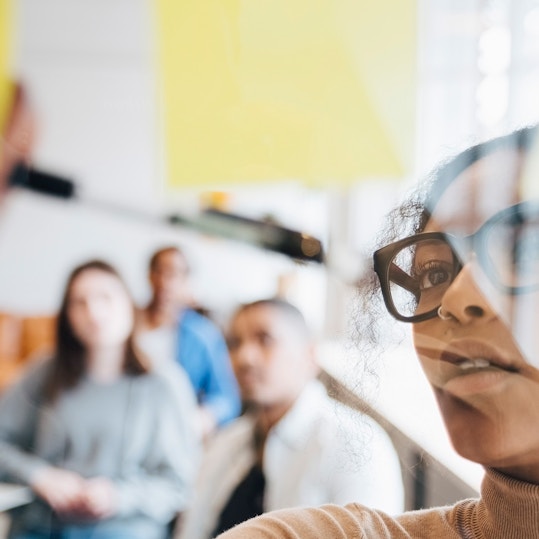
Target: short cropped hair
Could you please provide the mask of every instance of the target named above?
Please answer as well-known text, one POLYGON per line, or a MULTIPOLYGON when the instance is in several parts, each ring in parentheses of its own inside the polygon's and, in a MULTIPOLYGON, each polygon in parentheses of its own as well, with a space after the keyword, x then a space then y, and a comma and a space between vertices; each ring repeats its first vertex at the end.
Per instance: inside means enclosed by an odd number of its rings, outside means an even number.
POLYGON ((236 318, 239 315, 253 308, 260 307, 269 307, 277 310, 281 314, 287 317, 296 327, 299 331, 301 336, 307 339, 310 339, 312 335, 304 316, 298 308, 289 302, 277 297, 273 297, 254 301, 249 303, 243 304, 237 308, 232 317, 232 319, 236 318))
POLYGON ((191 272, 190 271, 190 267, 186 256, 184 252, 181 248, 176 245, 170 245, 161 248, 154 252, 149 261, 148 268, 151 273, 154 270, 157 264, 157 262, 160 256, 165 253, 172 252, 178 254, 182 258, 185 263, 187 273, 191 272))

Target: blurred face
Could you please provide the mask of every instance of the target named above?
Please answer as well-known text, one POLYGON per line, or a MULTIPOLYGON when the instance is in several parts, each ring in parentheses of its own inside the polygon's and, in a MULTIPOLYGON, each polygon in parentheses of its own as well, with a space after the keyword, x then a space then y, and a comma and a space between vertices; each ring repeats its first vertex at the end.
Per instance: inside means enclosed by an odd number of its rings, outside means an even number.
POLYGON ((247 402, 264 407, 279 406, 293 402, 307 381, 315 375, 316 370, 311 347, 307 338, 292 319, 277 308, 269 305, 261 305, 247 308, 236 315, 231 324, 228 341, 232 363, 242 394, 243 399, 247 402))
POLYGON ((162 252, 158 257, 153 267, 150 272, 149 278, 153 293, 154 299, 157 303, 177 304, 180 305, 186 304, 189 297, 188 268, 183 255, 173 250, 162 252))
MULTIPOLYGON (((484 273, 474 254, 468 253, 463 259, 463 267, 446 289, 441 298, 442 317, 437 317, 414 324, 414 342, 424 370, 433 388, 453 444, 461 455, 484 465, 494 467, 525 480, 539 481, 539 394, 538 347, 536 341, 530 345, 529 334, 537 334, 539 295, 535 290, 514 297, 499 290, 484 273)), ((523 159, 517 152, 505 150, 482 158, 456 178, 437 203, 425 231, 441 231, 462 235, 474 233, 487 219, 520 201, 516 184, 522 170, 523 159)), ((422 268, 422 284, 428 290, 446 279, 444 254, 439 250, 435 257, 426 249, 416 253, 416 265, 422 268)), ((511 248, 519 237, 514 233, 507 248, 511 260, 524 254, 530 261, 536 258, 533 242, 523 254, 511 248)), ((493 263, 503 266, 499 258, 493 263)))
POLYGON ((87 349, 91 351, 119 346, 125 343, 132 331, 134 320, 134 313, 132 303, 122 283, 113 275, 97 269, 89 269, 80 274, 72 284, 68 301, 68 318, 74 333, 87 349))
POLYGON ((35 133, 35 118, 27 99, 23 90, 20 87, 16 89, 15 98, 12 108, 9 112, 9 120, 4 132, 0 137, 0 201, 2 200, 8 186, 8 179, 12 169, 20 161, 28 161, 34 143, 35 133))

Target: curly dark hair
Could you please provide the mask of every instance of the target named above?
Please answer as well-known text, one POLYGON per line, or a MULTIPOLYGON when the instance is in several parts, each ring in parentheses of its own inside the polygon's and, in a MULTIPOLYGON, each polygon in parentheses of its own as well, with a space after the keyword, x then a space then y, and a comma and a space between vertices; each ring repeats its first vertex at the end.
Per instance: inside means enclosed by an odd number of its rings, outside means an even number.
POLYGON ((303 315, 297 307, 291 303, 279 297, 271 297, 267 298, 261 299, 252 302, 239 305, 233 313, 230 318, 232 320, 236 319, 241 314, 254 308, 263 307, 269 307, 279 311, 279 313, 287 318, 292 323, 299 334, 307 339, 311 337, 311 332, 303 315))

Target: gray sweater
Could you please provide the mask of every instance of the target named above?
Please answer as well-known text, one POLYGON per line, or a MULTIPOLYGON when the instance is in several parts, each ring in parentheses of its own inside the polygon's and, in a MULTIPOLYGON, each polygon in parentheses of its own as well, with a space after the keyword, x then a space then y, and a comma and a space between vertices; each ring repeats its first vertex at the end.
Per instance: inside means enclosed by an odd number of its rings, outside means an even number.
MULTIPOLYGON (((166 379, 161 375, 153 373, 139 376, 123 376, 111 384, 100 384, 86 377, 75 387, 62 393, 53 406, 43 401, 43 385, 51 363, 47 362, 36 367, 3 395, 0 401, 0 478, 27 485, 38 468, 51 465, 76 472, 85 477, 105 476, 113 480, 119 494, 119 512, 112 518, 98 523, 102 527, 136 531, 135 537, 153 538, 162 537, 166 525, 187 503, 198 464, 199 446, 193 423, 195 400, 190 384, 181 372, 169 374, 166 379)), ((51 521, 51 511, 42 501, 36 501, 13 514, 14 528, 22 530, 36 525, 40 527, 51 521)))

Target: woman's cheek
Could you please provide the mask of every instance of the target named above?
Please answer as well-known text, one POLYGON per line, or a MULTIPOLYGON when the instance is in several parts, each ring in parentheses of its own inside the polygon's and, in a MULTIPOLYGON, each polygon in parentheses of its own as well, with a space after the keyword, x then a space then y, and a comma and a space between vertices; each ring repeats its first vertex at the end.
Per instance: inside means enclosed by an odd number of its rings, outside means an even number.
POLYGON ((512 335, 526 362, 539 369, 539 299, 539 294, 533 293, 513 297, 511 310, 512 314, 511 318, 507 323, 508 329, 512 335))
POLYGON ((119 326, 118 333, 118 338, 122 340, 126 340, 131 333, 134 325, 134 314, 131 305, 128 303, 121 306, 117 315, 117 322, 119 326))
POLYGON ((445 379, 443 363, 440 359, 441 352, 445 348, 446 344, 443 340, 442 336, 437 334, 436 320, 434 321, 427 321, 414 325, 413 332, 413 337, 414 347, 422 368, 427 378, 431 385, 439 387, 444 383, 445 379))

